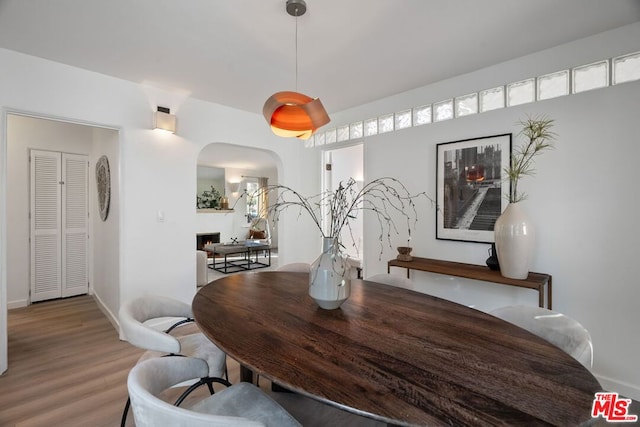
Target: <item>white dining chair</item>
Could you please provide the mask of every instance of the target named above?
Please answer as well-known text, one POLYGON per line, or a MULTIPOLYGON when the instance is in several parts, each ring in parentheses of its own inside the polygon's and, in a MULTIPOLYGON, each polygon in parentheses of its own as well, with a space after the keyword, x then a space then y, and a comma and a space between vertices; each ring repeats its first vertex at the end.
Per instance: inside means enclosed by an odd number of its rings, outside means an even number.
POLYGON ((207 376, 210 369, 204 360, 187 357, 182 358, 156 358, 139 363, 129 372, 127 385, 136 427, 154 427, 161 426, 184 427, 226 427, 235 426, 298 427, 302 426, 287 411, 258 388, 250 383, 238 383, 194 403, 186 402, 181 408, 157 397, 164 391, 191 378, 207 376))
POLYGON ((304 272, 309 273, 311 268, 311 264, 302 262, 298 262, 296 263, 291 263, 283 265, 277 268, 276 271, 293 272, 304 272))
POLYGON ((413 282, 408 278, 398 275, 382 273, 383 274, 377 274, 367 278, 365 280, 369 281, 376 282, 399 287, 407 289, 413 289, 413 282))
POLYGON ((207 252, 202 250, 196 250, 196 287, 202 287, 208 283, 208 261, 207 252))
POLYGON ((588 369, 592 369, 593 357, 593 348, 591 336, 588 331, 576 320, 563 314, 545 308, 521 305, 500 307, 490 312, 492 315, 516 325, 548 341, 563 350, 577 360, 588 369))
MULTIPOLYGON (((169 333, 182 324, 193 322, 193 313, 190 305, 184 302, 161 296, 149 295, 134 299, 123 304, 119 312, 119 322, 123 337, 132 345, 147 350, 138 360, 137 364, 149 359, 167 356, 187 356, 200 359, 208 366, 208 372, 204 376, 222 384, 229 385, 226 364, 226 354, 201 333, 196 333, 176 337, 169 333), (164 332, 149 325, 153 319, 178 319, 175 323, 164 332)), ((125 425, 130 403, 128 399, 123 412, 121 426, 125 425)), ((191 377, 196 386, 205 384, 200 377, 191 377)), ((182 357, 170 357, 168 364, 182 357)), ((208 388, 213 394, 213 387, 208 388)))

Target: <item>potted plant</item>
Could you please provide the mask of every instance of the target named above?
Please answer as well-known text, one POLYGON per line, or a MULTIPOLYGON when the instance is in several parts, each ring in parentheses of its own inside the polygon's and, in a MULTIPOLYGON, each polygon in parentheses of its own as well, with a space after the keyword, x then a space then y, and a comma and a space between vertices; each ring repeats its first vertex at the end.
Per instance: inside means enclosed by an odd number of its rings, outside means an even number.
POLYGON ((211 185, 211 190, 204 190, 200 196, 196 195, 196 201, 197 209, 218 209, 221 196, 219 191, 212 186, 211 185))
POLYGON ((510 184, 508 199, 509 203, 494 225, 495 244, 501 272, 504 277, 516 279, 527 279, 535 240, 534 227, 521 207, 520 202, 526 199, 527 195, 519 189, 519 181, 526 176, 535 175, 534 158, 549 149, 553 148, 556 134, 551 131, 554 121, 544 116, 539 117, 529 117, 519 123, 521 127, 520 136, 524 137, 524 143, 513 151, 509 166, 504 171, 510 184))
POLYGON ((380 234, 376 240, 380 242, 380 256, 386 243, 392 248, 392 234, 400 234, 396 220, 399 216, 405 222, 409 238, 417 220, 417 213, 414 200, 423 195, 434 204, 436 203, 423 192, 412 196, 405 186, 395 178, 386 177, 376 179, 364 185, 351 178, 345 182, 341 182, 336 190, 306 197, 289 187, 281 185, 271 185, 257 190, 275 195, 266 211, 275 224, 283 211, 292 207, 299 210, 300 214, 305 213, 311 218, 323 239, 323 249, 321 254, 312 265, 310 276, 310 295, 320 307, 328 309, 338 308, 350 295, 350 286, 349 267, 346 256, 341 252, 344 247, 343 238, 352 234, 352 224, 360 211, 368 211, 374 215, 380 227, 380 234))

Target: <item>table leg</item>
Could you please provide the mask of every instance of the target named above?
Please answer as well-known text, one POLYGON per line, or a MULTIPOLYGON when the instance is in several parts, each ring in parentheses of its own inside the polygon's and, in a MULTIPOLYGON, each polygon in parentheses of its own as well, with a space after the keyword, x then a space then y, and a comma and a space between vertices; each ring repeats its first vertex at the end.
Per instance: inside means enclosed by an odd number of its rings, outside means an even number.
POLYGON ((544 284, 540 285, 538 285, 539 301, 539 306, 540 308, 544 308, 544 284))
POLYGON ((551 310, 552 310, 552 278, 550 275, 548 280, 547 287, 547 297, 548 309, 551 310))
POLYGON ((240 365, 240 381, 242 382, 246 382, 253 383, 253 371, 246 367, 242 365, 240 365))

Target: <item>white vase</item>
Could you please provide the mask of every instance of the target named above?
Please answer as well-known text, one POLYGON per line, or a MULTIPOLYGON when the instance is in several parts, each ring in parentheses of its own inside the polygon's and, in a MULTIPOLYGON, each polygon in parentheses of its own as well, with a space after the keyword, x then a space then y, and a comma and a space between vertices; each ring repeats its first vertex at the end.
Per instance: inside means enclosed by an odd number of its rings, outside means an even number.
POLYGON ((510 203, 496 221, 494 229, 495 242, 500 269, 502 276, 514 279, 527 279, 532 258, 535 241, 535 232, 532 224, 519 203, 510 203))
POLYGON ((336 309, 340 307, 342 303, 348 299, 350 295, 350 267, 347 261, 347 257, 341 252, 337 239, 329 237, 323 239, 323 252, 312 264, 309 279, 309 294, 320 307, 324 309, 336 309))

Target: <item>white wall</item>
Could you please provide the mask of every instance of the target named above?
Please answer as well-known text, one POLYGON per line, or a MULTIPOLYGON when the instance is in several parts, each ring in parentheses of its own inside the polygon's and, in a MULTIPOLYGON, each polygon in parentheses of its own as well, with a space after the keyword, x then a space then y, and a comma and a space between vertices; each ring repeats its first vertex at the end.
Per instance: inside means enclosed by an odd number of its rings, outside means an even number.
POLYGON ((111 194, 109 211, 106 221, 102 221, 97 197, 92 197, 91 202, 90 216, 92 225, 92 234, 90 239, 91 251, 91 292, 101 302, 100 307, 114 324, 117 319, 117 311, 120 299, 120 237, 120 160, 119 134, 116 130, 97 128, 92 128, 93 138, 92 142, 93 150, 89 177, 91 194, 97 194, 97 186, 95 174, 95 164, 102 155, 106 155, 109 162, 111 185, 111 194))
MULTIPOLYGON (((637 124, 640 107, 640 80, 603 89, 412 128, 364 139, 366 181, 386 174, 399 178, 413 192, 425 191, 435 198, 436 144, 475 137, 520 131, 516 123, 528 115, 545 114, 556 120, 557 149, 545 153, 536 160, 537 175, 521 181, 522 189, 530 195, 523 205, 536 226, 537 240, 533 270, 553 274, 553 308, 577 319, 591 332, 595 348, 594 373, 604 386, 640 400, 640 372, 637 368, 640 352, 637 328, 640 323, 640 285, 635 269, 640 230, 635 224, 640 203, 636 178, 640 153, 637 124)), ((639 23, 596 36, 366 105, 333 116, 335 126, 437 101, 638 50, 639 23)), ((537 304, 537 293, 527 290, 418 272, 413 276, 423 291, 486 310, 512 303, 537 304)), ((435 210, 424 200, 419 205, 420 217, 412 244, 415 255, 484 265, 489 245, 435 240, 435 210)), ((365 242, 365 277, 386 271, 386 261, 396 256, 395 250, 387 248, 379 260, 378 247, 365 242)), ((376 224, 365 216, 365 236, 375 235, 376 224)))
MULTIPOLYGON (((185 99, 183 93, 176 94, 113 78, 0 48, 0 109, 29 112, 46 117, 55 117, 119 129, 120 189, 119 296, 111 295, 103 301, 109 312, 117 313, 122 301, 146 293, 162 294, 189 301, 193 298, 196 271, 193 253, 193 241, 197 226, 193 197, 196 191, 196 162, 201 148, 212 141, 223 141, 234 144, 271 150, 279 157, 278 172, 279 182, 294 186, 304 193, 316 193, 319 187, 319 154, 313 150, 306 150, 300 141, 283 139, 273 135, 261 116, 193 99, 185 99), (169 107, 178 117, 177 135, 151 130, 153 112, 157 104, 169 107), (162 222, 157 220, 160 210, 166 219, 162 222)), ((296 239, 309 225, 308 220, 297 221, 295 216, 285 215, 279 227, 280 250, 279 255, 284 262, 313 259, 320 248, 320 239, 311 236, 303 242, 296 239)), ((6 365, 6 338, 0 341, 0 369, 6 365)), ((6 157, 0 160, 0 189, 5 187, 6 157)), ((0 200, 0 228, 6 225, 6 200, 0 200)), ((5 249, 0 265, 3 280, 7 266, 5 249)), ((3 308, 0 318, 0 330, 7 331, 3 308)), ((6 137, 2 134, 0 154, 6 149, 6 137)), ((5 297, 6 281, 2 282, 0 296, 5 297)))
MULTIPOLYGON (((234 234, 232 233, 233 227, 234 213, 228 212, 197 212, 196 218, 197 224, 196 232, 199 233, 220 232, 220 242, 230 241, 230 237, 234 234)), ((194 237, 194 249, 195 247, 195 235, 194 237)))

